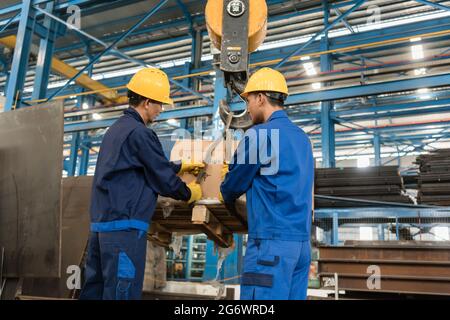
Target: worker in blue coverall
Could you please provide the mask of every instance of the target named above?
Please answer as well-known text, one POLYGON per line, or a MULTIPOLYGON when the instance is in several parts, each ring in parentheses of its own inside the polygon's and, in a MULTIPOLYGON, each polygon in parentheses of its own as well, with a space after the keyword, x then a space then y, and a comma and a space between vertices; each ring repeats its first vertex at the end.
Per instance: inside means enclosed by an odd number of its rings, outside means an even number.
POLYGON ((200 163, 173 163, 168 161, 164 154, 159 140, 155 132, 146 127, 162 112, 162 104, 172 104, 170 97, 170 85, 166 73, 154 68, 147 68, 141 70, 134 75, 127 86, 130 107, 125 111, 123 116, 110 127, 105 135, 99 152, 93 184, 90 212, 91 216, 91 226, 85 270, 85 282, 80 295, 80 299, 102 299, 107 300, 140 299, 142 293, 146 254, 147 233, 157 202, 158 195, 190 202, 198 200, 202 197, 200 186, 194 182, 187 185, 178 177, 176 173, 197 171, 204 164, 200 163))
POLYGON ((314 164, 311 142, 304 131, 291 122, 283 108, 284 102, 288 94, 288 88, 284 76, 277 71, 269 68, 262 68, 250 78, 244 91, 241 96, 246 100, 249 113, 254 124, 245 134, 237 149, 229 166, 225 164, 223 172, 224 181, 221 185, 221 197, 226 204, 234 203, 237 198, 246 193, 248 224, 248 240, 241 281, 241 299, 255 300, 302 300, 306 299, 310 261, 310 227, 312 222, 313 198, 314 164))

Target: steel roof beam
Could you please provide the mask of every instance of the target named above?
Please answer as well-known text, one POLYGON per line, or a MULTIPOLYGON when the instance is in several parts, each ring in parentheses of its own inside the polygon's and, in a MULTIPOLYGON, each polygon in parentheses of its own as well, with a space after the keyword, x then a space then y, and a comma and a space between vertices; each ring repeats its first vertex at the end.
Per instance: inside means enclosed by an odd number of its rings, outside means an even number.
POLYGON ((415 0, 416 2, 427 5, 431 6, 439 10, 450 11, 450 7, 443 5, 439 3, 429 1, 425 0, 415 0))
POLYGON ((338 24, 344 19, 361 6, 365 1, 366 0, 359 0, 355 5, 328 25, 321 31, 317 33, 309 40, 304 44, 279 62, 274 68, 278 69, 287 62, 294 56, 299 54, 301 52, 308 46, 337 25, 338 24))

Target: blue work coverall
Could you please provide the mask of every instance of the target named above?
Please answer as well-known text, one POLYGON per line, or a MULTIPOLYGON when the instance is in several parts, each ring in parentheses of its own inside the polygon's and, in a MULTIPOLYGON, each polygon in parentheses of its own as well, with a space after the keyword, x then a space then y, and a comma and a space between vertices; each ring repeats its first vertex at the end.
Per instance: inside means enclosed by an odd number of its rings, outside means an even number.
POLYGON ((192 193, 176 174, 180 169, 180 165, 168 161, 164 154, 158 137, 151 129, 147 128, 138 112, 130 107, 125 111, 123 116, 110 127, 104 137, 99 153, 93 182, 90 212, 91 216, 91 227, 85 271, 85 283, 80 295, 80 299, 103 299, 107 300, 126 299, 140 299, 142 292, 146 255, 147 232, 156 206, 158 194, 184 201, 188 201, 192 193))
POLYGON ((246 132, 235 153, 227 174, 221 186, 221 191, 225 203, 233 203, 241 194, 246 193, 248 221, 248 240, 241 283, 241 299, 247 300, 306 299, 310 261, 310 236, 312 213, 312 192, 314 177, 314 163, 311 143, 305 132, 290 121, 283 109, 273 113, 267 122, 254 126, 246 132))

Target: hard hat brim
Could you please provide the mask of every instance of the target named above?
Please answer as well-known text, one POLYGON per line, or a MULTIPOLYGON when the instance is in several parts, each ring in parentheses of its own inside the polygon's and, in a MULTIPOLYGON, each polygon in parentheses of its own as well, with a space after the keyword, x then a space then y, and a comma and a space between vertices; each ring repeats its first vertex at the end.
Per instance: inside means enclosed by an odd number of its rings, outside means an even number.
POLYGON ((173 99, 169 97, 166 99, 155 99, 154 97, 150 97, 142 94, 138 92, 136 92, 138 90, 134 90, 134 88, 128 84, 127 86, 126 86, 128 90, 132 91, 148 99, 154 100, 155 101, 160 102, 164 104, 173 105, 174 103, 173 99))
POLYGON ((246 99, 251 92, 245 91, 240 94, 241 97, 246 99))

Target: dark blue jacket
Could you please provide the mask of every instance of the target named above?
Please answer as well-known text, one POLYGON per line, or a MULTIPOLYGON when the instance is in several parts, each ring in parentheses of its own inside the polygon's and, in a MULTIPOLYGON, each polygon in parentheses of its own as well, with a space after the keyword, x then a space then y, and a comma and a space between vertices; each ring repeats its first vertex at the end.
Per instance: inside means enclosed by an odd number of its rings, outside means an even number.
POLYGON ((138 112, 132 108, 128 108, 122 117, 115 122, 107 131, 102 142, 97 162, 92 191, 91 206, 91 230, 95 232, 105 232, 118 230, 135 229, 147 231, 156 206, 158 195, 185 201, 189 200, 191 193, 183 181, 176 175, 181 166, 167 160, 163 152, 161 144, 157 136, 153 130, 147 128, 138 112))
POLYGON ((314 163, 311 143, 304 131, 291 122, 284 111, 280 110, 273 113, 266 123, 255 126, 248 130, 239 145, 233 159, 233 163, 229 165, 229 171, 220 187, 225 203, 231 203, 246 192, 249 238, 303 241, 309 240, 310 236, 312 209, 312 192, 314 177, 314 163))

